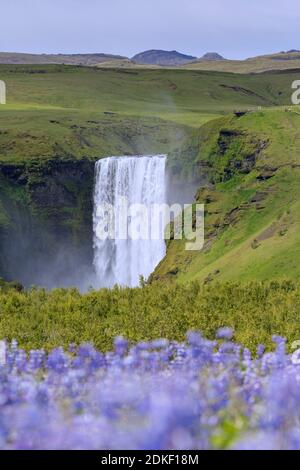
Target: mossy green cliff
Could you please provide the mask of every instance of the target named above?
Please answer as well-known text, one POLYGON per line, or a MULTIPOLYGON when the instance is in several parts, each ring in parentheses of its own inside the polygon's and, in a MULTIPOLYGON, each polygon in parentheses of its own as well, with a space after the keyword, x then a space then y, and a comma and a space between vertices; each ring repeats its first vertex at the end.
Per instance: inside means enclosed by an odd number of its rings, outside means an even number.
POLYGON ((205 283, 229 280, 274 279, 291 278, 298 279, 300 274, 300 184, 300 110, 295 107, 288 109, 272 109, 236 116, 229 116, 209 123, 200 129, 200 142, 198 158, 196 164, 205 171, 207 178, 197 193, 196 198, 197 202, 205 204, 205 242, 203 250, 198 252, 185 251, 185 240, 171 240, 168 244, 167 256, 160 264, 151 279, 185 281, 198 279, 205 283))

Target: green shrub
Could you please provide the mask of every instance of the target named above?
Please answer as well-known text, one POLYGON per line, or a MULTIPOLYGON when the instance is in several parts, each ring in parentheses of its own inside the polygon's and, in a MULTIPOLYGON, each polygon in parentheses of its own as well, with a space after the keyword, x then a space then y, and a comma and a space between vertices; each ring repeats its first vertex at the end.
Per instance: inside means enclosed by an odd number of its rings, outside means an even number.
POLYGON ((235 331, 235 340, 248 346, 253 352, 259 343, 264 343, 270 349, 272 345, 272 334, 285 335, 290 342, 300 338, 300 285, 288 281, 266 283, 252 282, 247 284, 233 283, 209 285, 204 286, 197 282, 183 285, 168 284, 155 284, 133 289, 116 287, 112 290, 104 289, 81 294, 75 289, 58 289, 48 292, 42 289, 35 289, 21 292, 15 289, 5 291, 0 289, 0 338, 10 340, 14 338, 26 349, 43 347, 49 349, 58 346, 67 346, 71 343, 92 342, 103 351, 112 347, 112 339, 117 335, 123 335, 133 342, 161 337, 177 340, 183 340, 187 331, 193 329, 201 330, 208 337, 213 338, 216 330, 223 326, 233 327, 235 331))

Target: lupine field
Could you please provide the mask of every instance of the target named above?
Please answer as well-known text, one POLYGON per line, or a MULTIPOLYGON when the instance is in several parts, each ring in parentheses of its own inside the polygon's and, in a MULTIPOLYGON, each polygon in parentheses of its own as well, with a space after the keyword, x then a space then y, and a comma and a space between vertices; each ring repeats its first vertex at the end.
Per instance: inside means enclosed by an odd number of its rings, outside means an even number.
POLYGON ((231 328, 223 328, 217 331, 215 341, 205 339, 200 333, 190 332, 183 343, 158 340, 131 345, 122 337, 115 338, 112 352, 101 353, 88 343, 77 347, 71 345, 67 351, 57 347, 48 354, 41 350, 33 350, 28 353, 18 347, 16 340, 8 344, 0 368, 0 447, 6 449, 221 449, 300 449, 300 365, 296 355, 286 354, 285 340, 279 336, 273 337, 274 351, 265 353, 263 346, 258 346, 256 354, 251 355, 249 350, 233 342, 231 328))

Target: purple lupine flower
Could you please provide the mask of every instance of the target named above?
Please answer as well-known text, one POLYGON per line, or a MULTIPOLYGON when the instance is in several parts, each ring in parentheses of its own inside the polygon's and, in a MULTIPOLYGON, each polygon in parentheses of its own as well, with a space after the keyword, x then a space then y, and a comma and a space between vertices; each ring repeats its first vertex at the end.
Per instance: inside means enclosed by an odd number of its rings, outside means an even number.
POLYGON ((223 328, 219 328, 217 332, 216 337, 220 339, 225 339, 229 340, 232 339, 234 332, 235 331, 231 328, 227 327, 221 327, 223 328))
POLYGON ((7 449, 206 449, 218 447, 218 442, 226 442, 227 448, 244 449, 300 449, 300 366, 287 355, 284 338, 275 337, 276 351, 265 353, 262 345, 257 348, 257 355, 252 358, 251 352, 232 341, 233 330, 229 328, 222 328, 217 335, 223 342, 207 340, 198 332, 189 332, 188 341, 182 343, 160 339, 136 344, 129 349, 127 340, 120 337, 115 339, 113 351, 104 354, 98 351, 90 344, 69 348, 67 353, 60 347, 47 354, 43 351, 32 351, 26 354, 15 342, 8 346, 6 366, 0 368, 0 448, 7 449))

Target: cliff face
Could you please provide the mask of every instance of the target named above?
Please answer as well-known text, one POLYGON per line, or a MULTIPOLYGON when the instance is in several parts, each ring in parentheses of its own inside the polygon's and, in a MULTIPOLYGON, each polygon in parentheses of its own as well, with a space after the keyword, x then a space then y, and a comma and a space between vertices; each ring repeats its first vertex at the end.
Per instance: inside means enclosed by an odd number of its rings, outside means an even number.
POLYGON ((167 253, 152 275, 150 280, 186 282, 199 279, 203 284, 233 280, 241 281, 280 279, 290 278, 299 279, 300 273, 299 257, 300 235, 299 143, 300 115, 297 108, 288 110, 274 109, 255 112, 239 113, 212 121, 199 129, 199 155, 195 165, 208 176, 208 183, 201 184, 195 200, 205 206, 204 216, 205 228, 204 248, 199 251, 186 251, 185 240, 170 240, 167 244, 167 253))
POLYGON ((94 169, 94 160, 85 158, 78 160, 66 159, 32 160, 26 163, 12 164, 0 163, 0 276, 9 279, 17 279, 27 286, 33 284, 40 284, 50 287, 57 285, 83 285, 91 275, 92 257, 92 204, 94 169))

